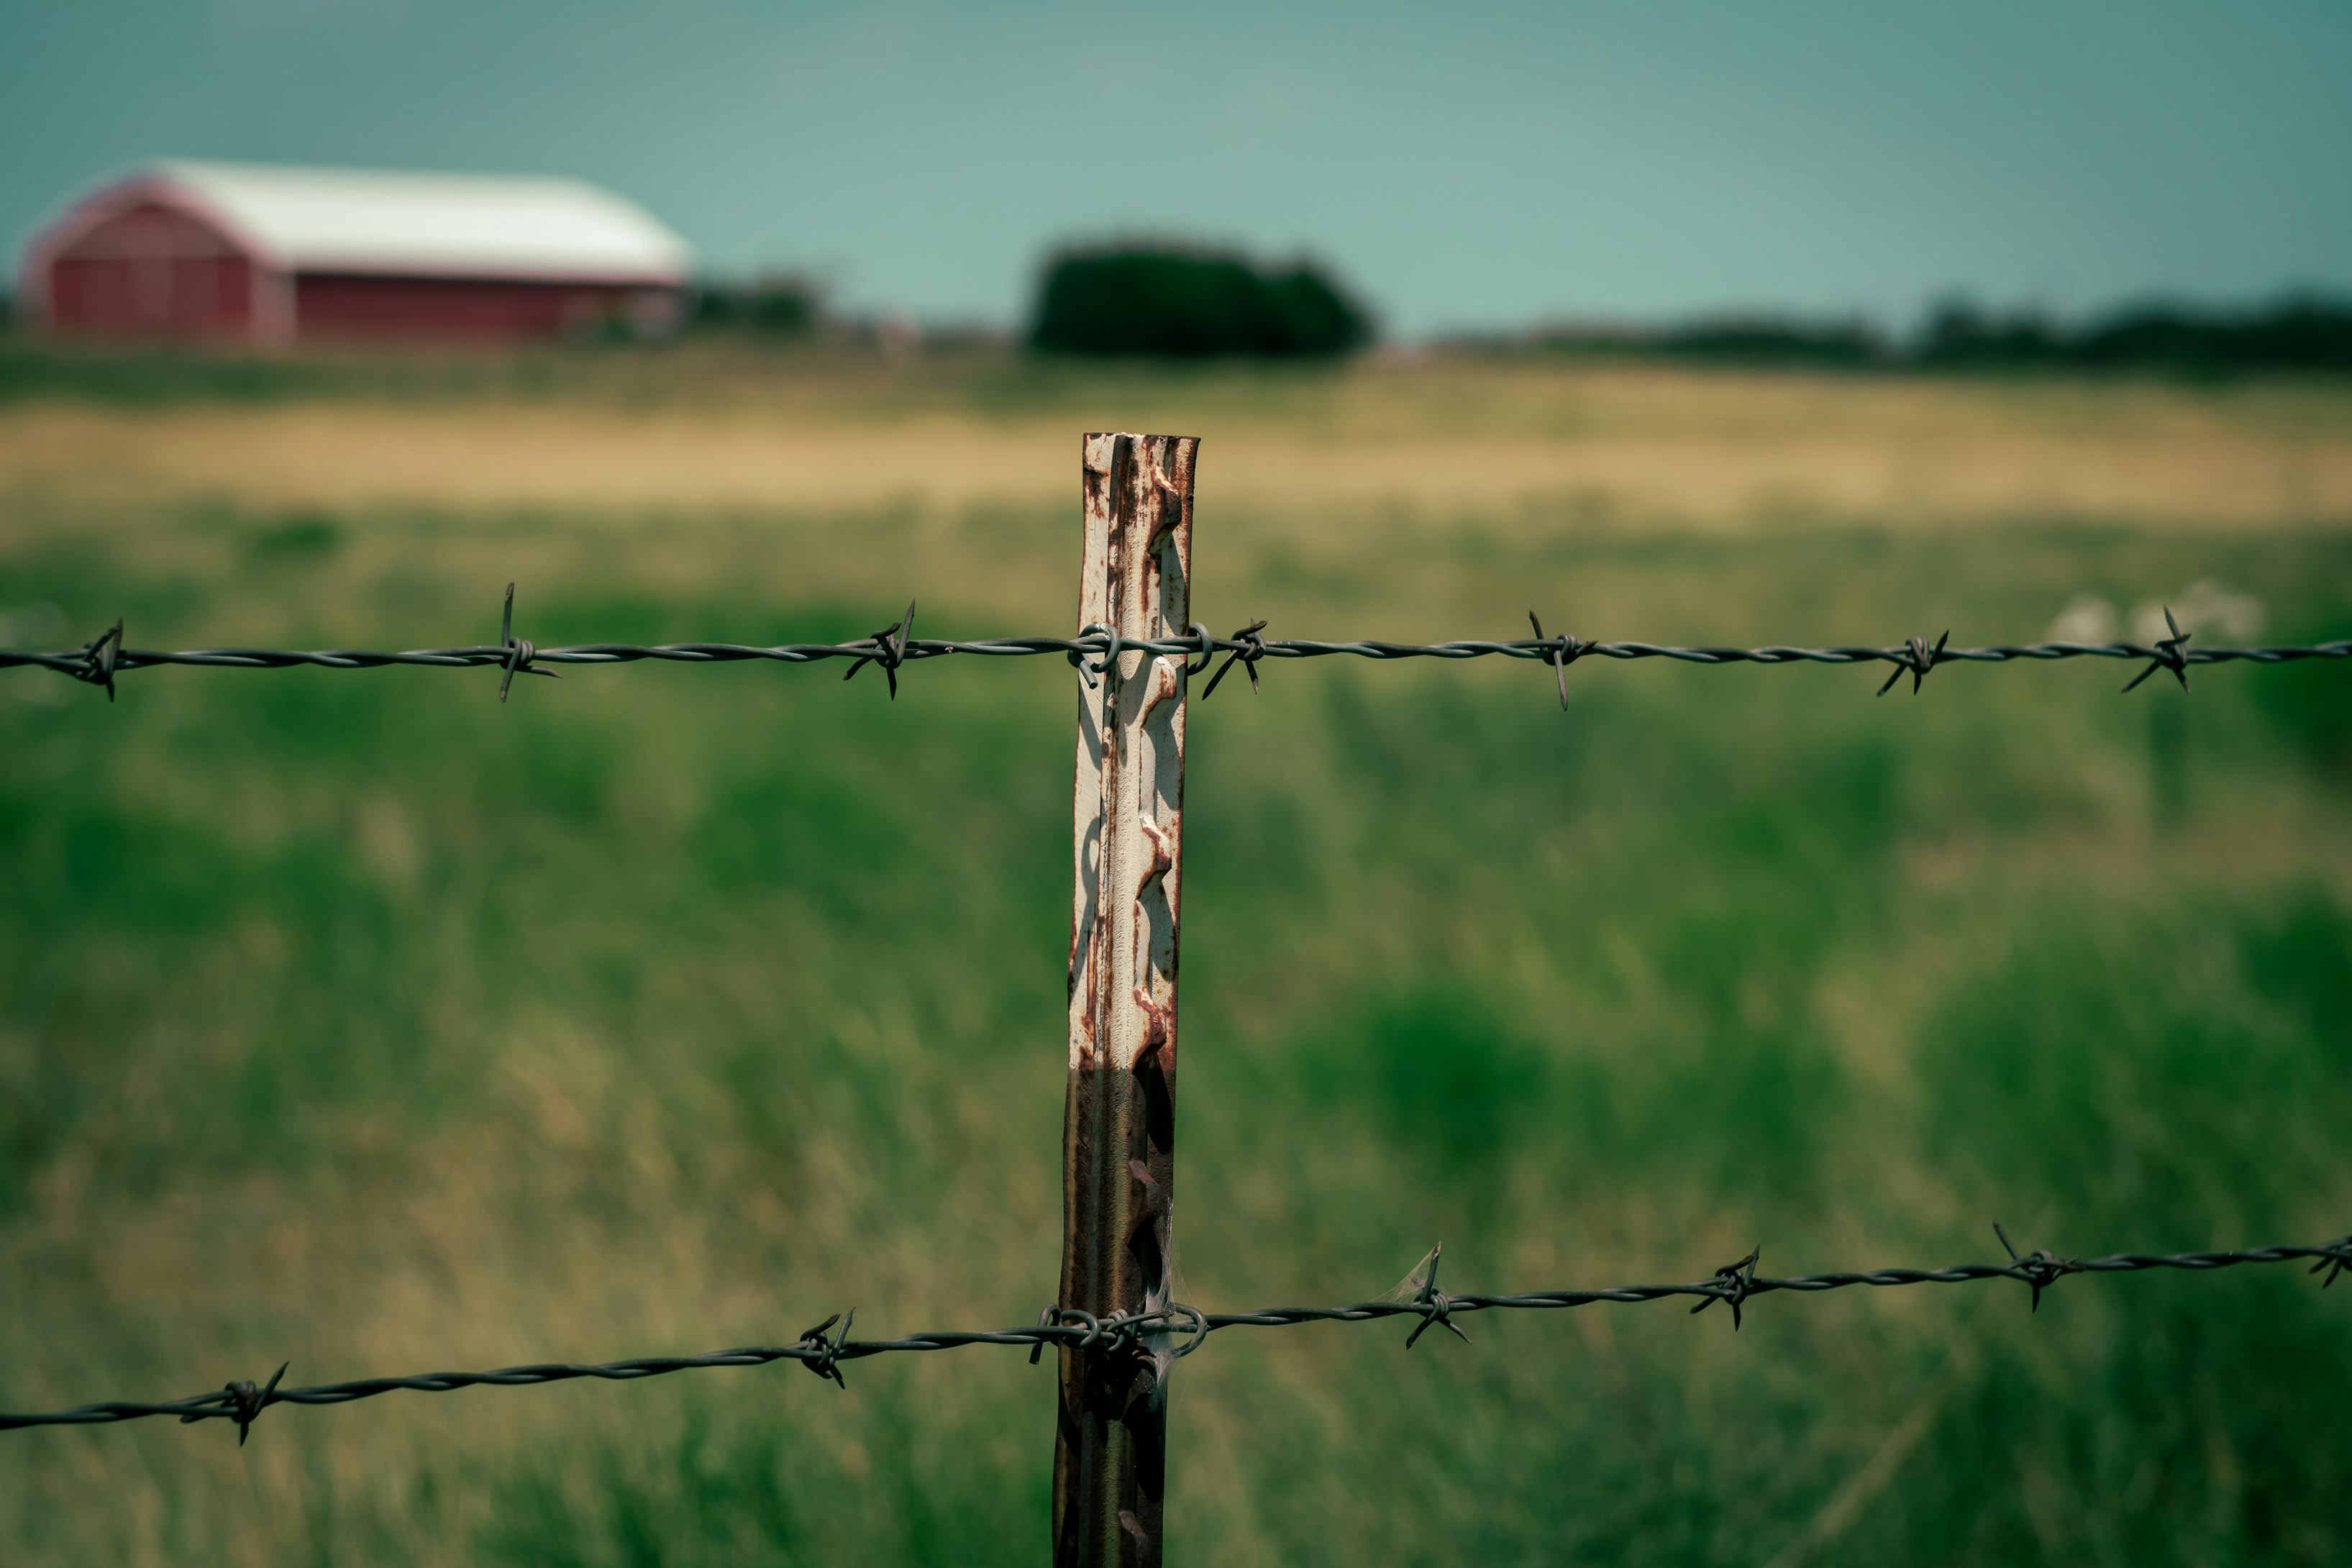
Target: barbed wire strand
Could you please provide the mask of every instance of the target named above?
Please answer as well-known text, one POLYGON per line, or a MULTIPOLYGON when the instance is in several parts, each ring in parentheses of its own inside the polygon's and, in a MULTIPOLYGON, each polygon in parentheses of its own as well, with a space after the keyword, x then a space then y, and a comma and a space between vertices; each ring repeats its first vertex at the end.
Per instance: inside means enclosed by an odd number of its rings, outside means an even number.
POLYGON ((1172 1356, 1188 1355, 1219 1330, 1415 1318, 1408 1349, 1432 1326, 1468 1338, 1454 1319, 1487 1310, 1559 1310, 1600 1303, 1637 1303, 1696 1297, 1692 1313, 1725 1301, 1739 1328, 1743 1306, 1776 1292, 1817 1293, 1855 1286, 1887 1287, 2013 1280, 2031 1286, 2034 1311, 2043 1292, 2065 1276, 2171 1269, 2205 1272, 2240 1266, 2309 1260, 2326 1287, 2352 1267, 2352 1234, 2325 1244, 2158 1255, 2125 1254, 2078 1260, 2039 1249, 2021 1255, 1996 1225, 2011 1261, 1927 1269, 1889 1268, 1776 1278, 1756 1274, 1760 1247, 1702 1280, 1508 1294, 1449 1294, 1436 1288, 1437 1248, 1409 1277, 1409 1295, 1337 1307, 1279 1307, 1238 1313, 1207 1313, 1184 1304, 1108 1318, 1060 1306, 1047 1308, 1036 1326, 987 1331, 929 1331, 886 1340, 848 1339, 854 1311, 829 1317, 791 1343, 591 1364, 557 1363, 281 1388, 283 1364, 266 1385, 234 1381, 217 1392, 162 1403, 106 1402, 41 1414, 0 1414, 0 1429, 107 1424, 153 1416, 173 1416, 184 1424, 223 1418, 237 1425, 240 1446, 259 1413, 272 1405, 336 1405, 397 1391, 445 1393, 465 1388, 530 1386, 581 1379, 627 1382, 688 1370, 757 1366, 791 1360, 845 1388, 843 1364, 886 1353, 935 1352, 984 1344, 1030 1347, 1032 1363, 1048 1345, 1107 1352, 1150 1352, 1183 1335, 1172 1356))
POLYGON ((0 668, 41 667, 106 689, 111 701, 120 673, 171 666, 242 669, 423 668, 500 668, 500 701, 518 674, 553 676, 553 666, 625 664, 647 660, 696 664, 851 660, 845 680, 870 663, 881 667, 894 699, 901 668, 919 661, 954 656, 993 658, 1063 655, 1089 682, 1125 652, 1197 658, 1196 675, 1224 654, 1203 695, 1212 694, 1237 661, 1256 689, 1260 662, 1345 656, 1378 660, 1515 658, 1550 664, 1565 706, 1568 666, 1584 658, 1626 660, 1663 658, 1704 666, 1885 663, 1895 666, 1879 695, 1907 672, 1916 693, 1927 673, 1942 665, 2104 658, 2145 662, 2126 692, 2162 669, 2188 689, 2189 667, 2240 662, 2265 665, 2352 658, 2352 638, 2311 644, 2195 647, 2166 610, 2172 635, 2151 643, 2053 641, 1952 648, 1948 629, 1933 645, 1920 636, 1889 647, 1691 646, 1547 637, 1532 610, 1533 639, 1412 642, 1267 638, 1263 619, 1220 638, 1196 622, 1183 637, 1131 640, 1106 626, 1088 626, 1075 637, 1015 637, 971 639, 917 638, 912 635, 915 604, 893 625, 850 642, 763 645, 710 642, 656 644, 593 643, 542 647, 512 633, 513 589, 509 584, 499 644, 393 651, 234 647, 164 650, 126 647, 121 620, 79 648, 50 651, 0 649, 0 668))

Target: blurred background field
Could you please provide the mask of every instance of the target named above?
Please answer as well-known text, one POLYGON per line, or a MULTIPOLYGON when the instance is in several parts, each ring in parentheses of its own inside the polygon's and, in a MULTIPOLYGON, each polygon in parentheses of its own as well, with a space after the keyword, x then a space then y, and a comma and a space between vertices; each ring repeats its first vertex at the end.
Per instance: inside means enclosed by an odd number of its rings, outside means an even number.
MULTIPOLYGON (((523 682, 502 709, 489 672, 141 672, 119 700, 36 671, 0 671, 0 1406, 187 1394, 292 1361, 291 1381, 777 1343, 853 1304, 861 1333, 1032 1321, 1055 1279, 1073 676, 1040 660, 916 668, 896 700, 817 668, 630 667, 523 682)), ((1186 1298, 1214 1310, 1376 1296, 1441 1237, 1455 1289, 1694 1279, 1760 1242, 1768 1271, 1987 1259, 1993 1222, 2063 1254, 2322 1240, 2352 1226, 2352 674, 2339 667, 2200 670, 2192 698, 2107 663, 1938 670, 1916 700, 1868 671, 1578 665, 1561 714, 1547 670, 1327 663, 1281 667, 1192 710, 1177 1228, 1186 1298)), ((1202 435, 1196 605, 1219 631, 1261 615, 1292 636, 1512 637, 1525 625, 1670 642, 2029 641, 2086 595, 2129 616, 2208 579, 2261 603, 2270 639, 2352 629, 2352 394, 2341 383, 1743 374, 1423 353, 1314 369, 1078 367, 972 353, 740 355, 690 344, 672 353, 269 362, 0 352, 0 643, 67 646, 125 614, 134 645, 425 646, 489 640, 506 581, 534 640, 800 640, 862 635, 918 595, 927 634, 1044 632, 1073 625, 1077 434, 1115 427, 1202 435)), ((1175 1384, 1171 1552, 1192 1563, 2346 1562, 2352 1300, 2284 1268, 2061 1283, 2030 1316, 2023 1288, 1766 1299, 1732 1325, 1663 1305, 1474 1320, 1472 1346, 1385 1327, 1220 1334, 1175 1384)), ((242 1451, 219 1424, 17 1433, 0 1468, 0 1532, 28 1563, 1034 1562, 1048 1507, 1051 1373, 983 1349, 855 1364, 845 1393, 790 1368, 270 1411, 242 1451)))

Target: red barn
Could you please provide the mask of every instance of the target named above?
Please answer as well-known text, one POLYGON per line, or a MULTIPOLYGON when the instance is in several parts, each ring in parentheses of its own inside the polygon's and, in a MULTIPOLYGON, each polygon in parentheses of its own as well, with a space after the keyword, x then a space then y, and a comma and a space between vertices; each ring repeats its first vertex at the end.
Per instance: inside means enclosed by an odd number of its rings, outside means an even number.
POLYGON ((37 235, 26 250, 18 296, 33 322, 60 333, 281 343, 323 338, 522 339, 619 327, 652 336, 678 321, 691 274, 691 252, 678 237, 632 203, 577 181, 164 162, 114 181, 83 197, 37 235))

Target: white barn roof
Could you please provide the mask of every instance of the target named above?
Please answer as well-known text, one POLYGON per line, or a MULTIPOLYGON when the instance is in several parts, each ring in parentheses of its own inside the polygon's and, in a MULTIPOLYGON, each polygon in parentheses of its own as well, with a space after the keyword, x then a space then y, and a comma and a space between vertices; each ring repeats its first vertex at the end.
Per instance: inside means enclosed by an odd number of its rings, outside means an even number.
POLYGON ((569 179, 438 174, 166 160, 148 167, 135 184, 175 189, 279 267, 293 270, 413 273, 478 277, 549 277, 684 283, 691 273, 692 252, 681 238, 637 205, 587 184, 569 179))

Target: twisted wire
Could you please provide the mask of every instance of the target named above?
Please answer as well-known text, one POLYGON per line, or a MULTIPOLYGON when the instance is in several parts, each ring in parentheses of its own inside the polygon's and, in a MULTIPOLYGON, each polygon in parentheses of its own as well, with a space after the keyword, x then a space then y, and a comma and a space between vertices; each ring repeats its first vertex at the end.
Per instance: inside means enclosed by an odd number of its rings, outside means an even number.
POLYGON ((1894 665, 1887 686, 1908 672, 1916 691, 1926 674, 1938 665, 2099 658, 2145 662, 2134 686, 2161 668, 2186 685, 2190 667, 2241 662, 2266 665, 2352 658, 2352 638, 2311 644, 2190 647, 2192 636, 2168 621, 2173 636, 2154 642, 2045 642, 1957 648, 1916 636, 1892 646, 1733 647, 1584 640, 1569 634, 1547 637, 1531 612, 1536 637, 1507 640, 1464 639, 1430 643, 1267 637, 1262 619, 1221 638, 1196 624, 1181 637, 1125 639, 1113 628, 1089 626, 1075 637, 1014 637, 964 639, 913 637, 914 605, 893 625, 850 642, 761 645, 716 642, 656 644, 594 643, 542 647, 513 635, 510 584, 499 643, 398 651, 236 647, 161 650, 125 647, 121 621, 79 649, 0 649, 0 668, 38 667, 107 688, 110 699, 120 673, 169 666, 243 669, 422 668, 500 668, 502 701, 515 674, 554 674, 549 666, 625 664, 648 660, 693 664, 851 662, 845 679, 870 663, 881 666, 894 697, 900 668, 944 657, 1013 658, 1059 654, 1088 678, 1110 668, 1123 651, 1197 660, 1195 674, 1223 654, 1208 691, 1239 661, 1255 686, 1259 662, 1346 656, 1378 660, 1504 658, 1549 663, 1557 669, 1564 702, 1567 667, 1580 658, 1666 659, 1699 665, 1894 665))
MULTIPOLYGON (((232 668, 506 668, 515 652, 509 647, 490 644, 399 651, 230 647, 177 650, 122 647, 112 667, 115 673, 169 666, 232 668)), ((1280 660, 1349 656, 1373 659, 1506 658, 1550 662, 1559 639, 1462 640, 1414 645, 1381 640, 1118 638, 1119 651, 1189 658, 1208 651, 1280 660)), ((530 665, 608 665, 653 660, 685 663, 774 662, 794 664, 835 659, 878 661, 886 653, 871 637, 844 643, 759 645, 704 642, 648 645, 598 643, 532 648, 530 665)), ((1580 643, 1576 656, 1626 660, 1661 658, 1701 665, 1889 664, 1911 670, 1915 655, 1909 647, 1689 646, 1617 641, 1580 643)), ((901 666, 946 656, 1013 657, 1059 654, 1099 663, 1114 644, 1106 633, 1071 637, 1017 637, 969 639, 908 638, 898 657, 901 666)), ((2048 661, 2084 658, 2164 662, 2161 649, 2121 641, 2105 643, 2050 642, 1946 648, 1933 656, 1936 664, 2048 661)), ((2189 666, 2240 662, 2264 664, 2352 658, 2352 638, 2313 644, 2207 647, 2183 650, 2181 661, 2189 666)), ((79 678, 89 665, 84 650, 0 649, 0 668, 37 667, 79 678)))
POLYGON ((1703 1279, 1682 1283, 1495 1294, 1449 1294, 1436 1289, 1433 1253, 1412 1296, 1330 1307, 1276 1307, 1235 1313, 1209 1313, 1183 1304, 1104 1318, 1067 1306, 1047 1308, 1037 1325, 986 1331, 929 1331, 881 1341, 848 1339, 851 1314, 830 1317, 792 1343, 596 1363, 538 1363, 483 1372, 446 1372, 292 1387, 232 1383, 216 1392, 161 1403, 100 1402, 47 1413, 0 1415, 0 1429, 107 1424, 153 1416, 231 1420, 243 1435, 262 1410, 271 1405, 336 1405, 397 1391, 445 1393, 465 1388, 530 1386, 582 1379, 625 1382, 698 1369, 759 1366, 789 1360, 844 1386, 841 1364, 887 1353, 929 1352, 984 1344, 1028 1347, 1033 1363, 1048 1345, 1118 1355, 1170 1349, 1176 1357, 1189 1354, 1216 1331, 1411 1318, 1420 1321, 1407 1346, 1431 1326, 1444 1326, 1466 1339, 1452 1318, 1486 1310, 1559 1310, 1600 1303, 1631 1304, 1696 1297, 1695 1313, 1720 1301, 1732 1307, 1736 1328, 1742 1305, 1776 1292, 1816 1293, 1855 1286, 1887 1287, 2011 1280, 2032 1286, 2034 1301, 2062 1276, 2170 1269, 2206 1272, 2244 1265, 2309 1261, 2326 1285, 2352 1267, 2352 1234, 2330 1242, 2165 1255, 2121 1254, 2086 1259, 2063 1258, 2039 1249, 2000 1264, 1966 1264, 1929 1269, 1895 1268, 1774 1278, 1753 1272, 1761 1249, 1703 1279))

